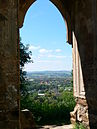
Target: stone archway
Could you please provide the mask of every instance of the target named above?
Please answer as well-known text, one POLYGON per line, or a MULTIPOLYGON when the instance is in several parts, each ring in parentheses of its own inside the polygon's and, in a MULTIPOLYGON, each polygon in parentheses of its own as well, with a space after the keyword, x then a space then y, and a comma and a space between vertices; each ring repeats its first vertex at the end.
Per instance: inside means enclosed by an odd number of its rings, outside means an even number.
MULTIPOLYGON (((51 1, 59 10, 63 16, 63 17, 66 21, 67 25, 67 41, 72 44, 73 48, 73 71, 74 79, 73 77, 74 85, 74 95, 77 99, 77 105, 75 108, 73 113, 71 113, 72 118, 71 121, 74 122, 75 120, 83 123, 87 126, 88 125, 90 125, 91 128, 96 128, 97 126, 96 121, 97 123, 97 117, 94 112, 96 111, 96 106, 94 106, 96 102, 96 91, 97 91, 96 84, 96 59, 96 54, 97 50, 96 43, 96 21, 97 19, 95 18, 97 14, 96 12, 96 8, 97 4, 96 1, 88 0, 89 1, 84 1, 64 0, 51 0, 51 1), (92 85, 94 85, 94 88, 95 90, 92 90, 92 85), (93 43, 91 47, 91 42, 93 43), (95 97, 92 96, 94 95, 95 97), (92 119, 95 118, 94 120, 92 119), (88 114, 89 112, 89 116, 88 114)), ((34 2, 33 0, 30 0, 32 3, 28 3, 26 2, 24 3, 28 4, 25 12, 27 11, 30 5, 34 2)))
MULTIPOLYGON (((91 129, 97 129, 97 26, 97 4, 96 0, 86 0, 88 1, 82 0, 81 1, 75 0, 51 0, 60 11, 62 14, 67 23, 68 33, 68 40, 73 46, 73 56, 74 62, 73 60, 74 74, 74 94, 77 99, 77 105, 74 111, 74 114, 72 114, 73 118, 80 122, 84 123, 85 125, 90 126, 91 129)), ((19 47, 18 43, 19 39, 18 33, 19 35, 19 27, 21 27, 22 26, 25 14, 30 6, 34 1, 35 0, 0 0, 0 128, 3 129, 20 129, 20 113, 19 115, 20 110, 19 103, 20 98, 19 97, 19 57, 19 47)))
MULTIPOLYGON (((73 14, 71 14, 73 7, 73 3, 72 6, 69 2, 59 1, 61 0, 55 1, 57 0, 51 0, 51 1, 58 9, 62 15, 65 21, 67 28, 67 43, 68 41, 71 45, 72 43, 73 49, 73 67, 74 71, 73 69, 74 79, 73 77, 74 85, 74 95, 75 97, 79 97, 80 99, 80 96, 83 100, 81 101, 85 101, 85 92, 83 78, 82 74, 81 63, 78 47, 77 41, 74 33, 73 26, 74 28, 73 14)), ((24 20, 26 13, 31 5, 35 2, 35 0, 31 0, 28 2, 23 2, 23 0, 21 5, 20 3, 19 14, 19 27, 22 27, 23 25, 24 20)), ((80 112, 80 108, 79 110, 77 105, 74 110, 75 111, 71 113, 72 119, 71 117, 71 122, 73 123, 78 119, 82 119, 78 117, 81 114, 76 112, 80 112), (75 116, 78 115, 77 117, 75 116)), ((87 110, 83 111, 87 113, 89 111, 87 110)), ((88 121, 88 117, 86 120, 88 121)), ((86 105, 84 106, 87 106, 87 102, 86 105)), ((85 113, 84 115, 86 115, 85 113)))

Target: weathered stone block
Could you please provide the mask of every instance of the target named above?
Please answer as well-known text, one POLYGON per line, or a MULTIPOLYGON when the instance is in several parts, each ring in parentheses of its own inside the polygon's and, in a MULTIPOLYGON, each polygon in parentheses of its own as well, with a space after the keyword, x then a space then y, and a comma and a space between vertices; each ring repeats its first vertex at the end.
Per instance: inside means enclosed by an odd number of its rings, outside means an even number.
POLYGON ((35 129, 36 127, 33 117, 32 113, 28 110, 26 109, 24 110, 22 110, 21 113, 21 118, 20 116, 21 124, 21 129, 35 129))

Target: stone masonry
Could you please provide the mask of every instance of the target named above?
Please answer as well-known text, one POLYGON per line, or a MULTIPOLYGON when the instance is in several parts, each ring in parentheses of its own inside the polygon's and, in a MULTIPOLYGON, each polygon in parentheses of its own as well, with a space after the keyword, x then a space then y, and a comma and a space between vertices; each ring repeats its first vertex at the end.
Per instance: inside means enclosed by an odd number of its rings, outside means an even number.
MULTIPOLYGON (((74 110, 71 114, 71 120, 73 123, 77 121, 83 123, 86 127, 87 128, 93 129, 97 129, 97 0, 50 0, 59 10, 63 17, 65 21, 67 28, 67 43, 68 41, 71 45, 72 43, 73 59, 73 73, 74 91, 74 95, 76 99, 76 106, 74 110)), ((34 0, 0 0, 0 129, 21 129, 20 124, 20 108, 19 103, 20 99, 19 94, 19 37, 19 28, 23 26, 24 19, 27 11, 31 5, 36 1, 34 0)))
POLYGON ((15 0, 0 0, 0 129, 19 129, 19 78, 18 55, 17 51, 18 45, 18 23, 17 14, 18 10, 17 5, 17 1, 15 0))

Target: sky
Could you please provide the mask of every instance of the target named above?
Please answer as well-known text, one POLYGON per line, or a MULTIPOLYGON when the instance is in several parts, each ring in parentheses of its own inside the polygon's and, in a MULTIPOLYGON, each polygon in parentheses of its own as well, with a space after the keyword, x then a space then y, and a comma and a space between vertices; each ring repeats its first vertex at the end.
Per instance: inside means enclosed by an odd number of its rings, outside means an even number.
POLYGON ((29 50, 32 51, 32 55, 31 57, 33 61, 33 63, 26 64, 24 69, 27 71, 44 71, 48 70, 52 71, 67 70, 67 71, 72 69, 72 46, 67 43, 66 42, 66 29, 65 22, 61 14, 54 4, 53 4, 48 0, 38 0, 32 4, 27 12, 24 20, 24 24, 22 28, 20 30, 20 36, 22 40, 22 41, 25 45, 28 44, 29 44, 29 50))

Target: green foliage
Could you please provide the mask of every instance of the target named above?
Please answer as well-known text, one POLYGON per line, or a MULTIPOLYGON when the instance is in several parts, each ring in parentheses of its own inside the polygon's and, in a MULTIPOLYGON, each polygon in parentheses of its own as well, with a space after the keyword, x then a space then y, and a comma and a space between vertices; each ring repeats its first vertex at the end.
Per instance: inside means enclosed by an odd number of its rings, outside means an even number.
POLYGON ((72 129, 86 129, 82 123, 76 123, 74 128, 72 129))
POLYGON ((21 100, 21 108, 23 109, 27 108, 28 109, 33 113, 36 123, 41 124, 49 124, 53 122, 55 123, 57 121, 61 121, 59 120, 66 122, 64 123, 70 122, 70 113, 73 109, 75 105, 75 103, 72 92, 64 92, 61 94, 62 95, 57 97, 53 94, 51 94, 50 97, 46 96, 40 96, 40 97, 36 94, 29 94, 25 99, 21 100))
POLYGON ((71 82, 71 87, 73 87, 73 71, 72 69, 71 74, 72 77, 71 82))
POLYGON ((23 69, 24 65, 27 63, 31 62, 31 54, 32 54, 30 50, 29 52, 29 45, 27 45, 25 46, 21 41, 20 44, 20 87, 21 95, 23 96, 27 95, 28 88, 27 90, 28 81, 26 79, 26 73, 23 69))
POLYGON ((30 50, 29 52, 29 45, 27 45, 25 46, 21 41, 20 43, 20 67, 22 67, 23 68, 26 62, 27 63, 31 62, 31 54, 32 54, 30 50))

